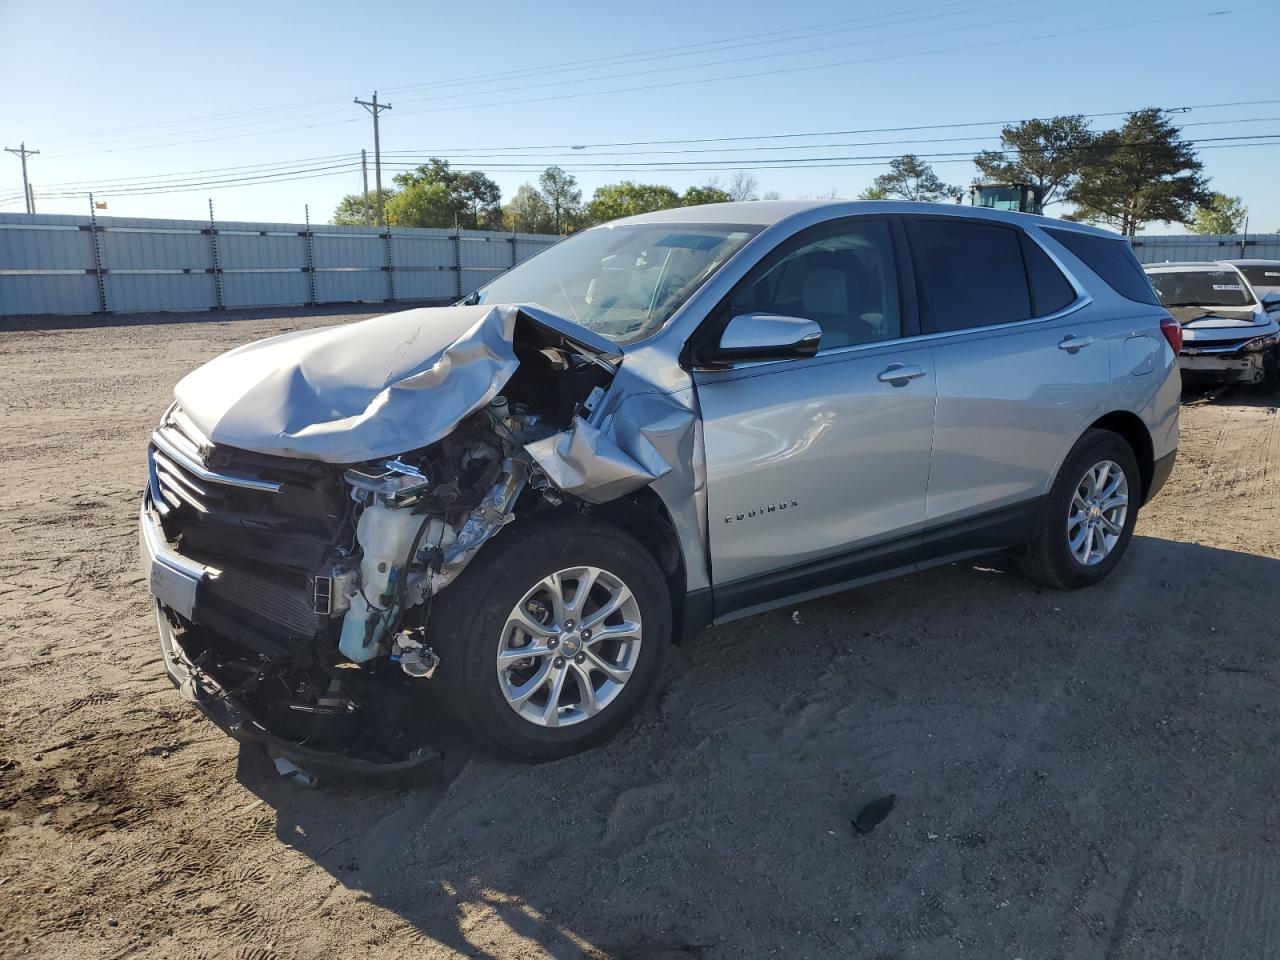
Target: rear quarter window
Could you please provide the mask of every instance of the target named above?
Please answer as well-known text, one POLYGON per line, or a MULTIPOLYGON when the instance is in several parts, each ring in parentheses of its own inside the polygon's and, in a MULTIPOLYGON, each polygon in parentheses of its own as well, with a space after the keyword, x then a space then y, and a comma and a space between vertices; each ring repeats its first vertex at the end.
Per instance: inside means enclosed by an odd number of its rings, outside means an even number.
POLYGON ((1051 258, 1036 242, 1026 235, 1021 235, 1022 250, 1031 291, 1033 309, 1036 316, 1047 316, 1065 308, 1077 299, 1077 294, 1074 288, 1051 258))
POLYGON ((1085 264, 1118 294, 1132 301, 1158 306, 1160 302, 1146 274, 1126 241, 1065 230, 1046 228, 1046 232, 1085 264))

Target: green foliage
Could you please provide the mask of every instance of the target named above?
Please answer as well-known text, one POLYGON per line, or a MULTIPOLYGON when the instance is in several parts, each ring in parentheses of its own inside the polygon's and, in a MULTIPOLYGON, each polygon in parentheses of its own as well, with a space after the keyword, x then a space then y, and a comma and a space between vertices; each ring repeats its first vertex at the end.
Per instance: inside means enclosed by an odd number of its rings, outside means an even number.
POLYGON ((962 192, 960 188, 945 183, 936 175, 931 166, 914 155, 908 154, 891 160, 889 172, 876 177, 871 187, 860 196, 864 199, 882 199, 893 198, 917 201, 937 201, 950 198, 962 192), (878 194, 874 197, 866 196, 873 191, 878 194))
POLYGON ((597 188, 587 208, 587 219, 595 224, 629 216, 681 206, 681 197, 671 188, 664 185, 642 184, 630 180, 597 188))
POLYGON ((1099 134, 1077 181, 1066 197, 1078 207, 1067 218, 1110 225, 1132 238, 1143 224, 1154 222, 1190 223, 1196 208, 1211 201, 1201 164, 1191 144, 1180 139, 1179 132, 1160 109, 1150 108, 1130 113, 1121 128, 1099 134))
POLYGON ((1070 115, 1043 119, 1033 119, 1004 127, 1001 134, 1002 151, 981 151, 973 160, 984 179, 1006 183, 1027 183, 1042 187, 1044 204, 1061 202, 1090 161, 1097 139, 1082 115, 1070 115))
POLYGON ((384 204, 388 224, 398 226, 485 229, 502 229, 501 191, 497 184, 479 171, 456 171, 444 160, 433 158, 412 172, 399 174, 393 179, 400 190, 384 204))
POLYGON ((886 189, 875 181, 874 183, 858 194, 857 199, 864 200, 882 200, 889 199, 889 195, 886 189))
POLYGON ((1209 203, 1200 205, 1195 211, 1191 229, 1197 235, 1234 234, 1243 228, 1248 211, 1240 197, 1234 197, 1218 192, 1211 192, 1209 203))
POLYGON ((542 194, 530 184, 525 184, 519 187, 504 209, 504 226, 514 232, 537 233, 555 233, 551 210, 542 194))
MULTIPOLYGON (((362 225, 375 223, 377 214, 377 192, 372 190, 365 194, 351 194, 344 196, 335 209, 330 222, 336 225, 362 225), (366 218, 366 201, 368 213, 366 218)), ((383 189, 384 203, 394 196, 394 191, 383 189)))
POLYGON ((680 206, 689 206, 729 202, 733 199, 729 192, 719 187, 714 181, 705 185, 689 187, 681 198, 680 206))
POLYGON ((577 186, 577 180, 558 166, 549 166, 539 177, 542 198, 550 211, 551 233, 564 234, 580 223, 583 215, 581 190, 577 186))

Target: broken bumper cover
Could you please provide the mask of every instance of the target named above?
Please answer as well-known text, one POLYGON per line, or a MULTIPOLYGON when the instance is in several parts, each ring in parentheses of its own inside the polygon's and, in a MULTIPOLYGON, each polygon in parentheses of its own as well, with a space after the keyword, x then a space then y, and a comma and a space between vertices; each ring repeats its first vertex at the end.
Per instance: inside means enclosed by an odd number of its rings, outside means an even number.
POLYGON ((200 586, 221 573, 216 568, 193 561, 171 549, 149 505, 149 498, 145 498, 140 513, 140 550, 142 569, 155 600, 156 621, 165 670, 185 700, 196 705, 213 723, 238 742, 262 744, 272 757, 283 757, 320 779, 360 779, 378 782, 429 778, 439 774, 443 754, 425 745, 403 761, 389 763, 370 761, 312 749, 272 733, 241 704, 232 699, 219 683, 192 662, 181 644, 167 610, 189 621, 197 620, 200 586))
POLYGON ((1179 368, 1184 380, 1194 380, 1249 384, 1262 381, 1265 377, 1266 365, 1264 353, 1239 351, 1229 354, 1181 354, 1178 359, 1179 368))

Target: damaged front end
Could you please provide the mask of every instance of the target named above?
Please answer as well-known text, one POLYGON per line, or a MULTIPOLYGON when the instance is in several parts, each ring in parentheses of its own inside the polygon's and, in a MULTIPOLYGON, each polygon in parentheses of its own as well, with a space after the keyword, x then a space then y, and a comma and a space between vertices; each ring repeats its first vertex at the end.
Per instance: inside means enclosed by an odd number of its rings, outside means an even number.
POLYGON ((431 768, 438 762, 439 708, 429 689, 448 639, 431 636, 431 602, 454 581, 486 543, 519 518, 552 509, 588 509, 644 487, 693 459, 693 412, 671 397, 652 395, 624 404, 611 391, 622 357, 610 343, 537 308, 503 306, 410 311, 352 325, 263 341, 218 358, 183 381, 149 448, 149 482, 141 517, 143 567, 155 598, 166 667, 183 692, 234 737, 264 742, 272 754, 316 774, 398 775, 431 768))

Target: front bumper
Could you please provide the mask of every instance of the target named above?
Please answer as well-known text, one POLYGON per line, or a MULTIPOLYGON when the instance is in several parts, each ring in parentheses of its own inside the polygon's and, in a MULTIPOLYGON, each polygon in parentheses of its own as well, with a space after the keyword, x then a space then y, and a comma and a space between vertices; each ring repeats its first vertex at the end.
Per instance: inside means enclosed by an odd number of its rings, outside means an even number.
POLYGON ((313 749, 273 733, 211 675, 200 668, 184 650, 177 623, 198 623, 201 588, 222 573, 217 568, 194 561, 172 549, 146 495, 141 508, 139 526, 142 571, 154 598, 157 627, 165 671, 184 699, 200 708, 203 713, 228 735, 241 742, 261 744, 272 757, 284 757, 316 778, 353 779, 384 784, 435 778, 440 774, 442 754, 432 746, 424 745, 399 762, 378 762, 313 749))
POLYGON ((1261 382, 1265 376, 1265 354, 1261 352, 1224 355, 1195 355, 1181 354, 1178 359, 1179 369, 1185 381, 1213 381, 1225 383, 1251 384, 1261 382))

